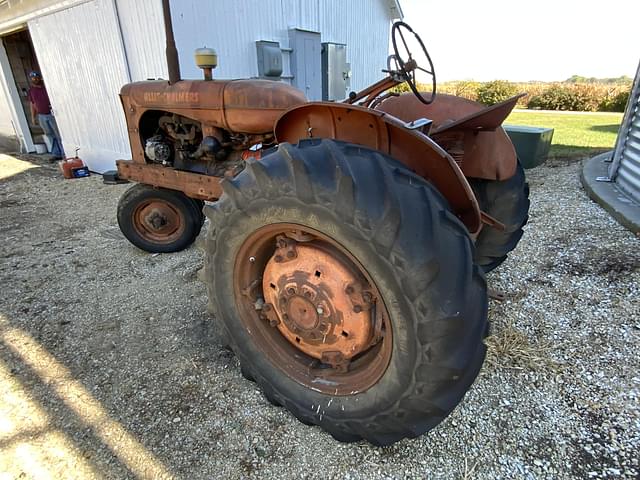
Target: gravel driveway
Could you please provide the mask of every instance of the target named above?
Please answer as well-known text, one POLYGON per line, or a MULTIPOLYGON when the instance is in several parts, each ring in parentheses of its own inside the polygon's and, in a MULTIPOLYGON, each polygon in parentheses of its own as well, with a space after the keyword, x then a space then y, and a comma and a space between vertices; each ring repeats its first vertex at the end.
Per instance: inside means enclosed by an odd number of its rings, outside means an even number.
POLYGON ((639 478, 640 426, 640 242, 586 197, 579 184, 579 164, 556 162, 527 172, 532 196, 531 218, 523 240, 504 266, 488 277, 490 286, 505 292, 507 301, 491 304, 492 332, 488 362, 463 402, 446 421, 425 436, 377 449, 365 443, 340 444, 316 427, 304 426, 283 410, 268 403, 254 384, 242 378, 235 356, 222 347, 206 313, 205 288, 195 277, 203 258, 195 247, 176 254, 150 255, 131 246, 120 233, 115 218, 117 200, 128 186, 103 186, 100 176, 64 181, 55 168, 36 157, 0 158, 0 479, 27 478, 349 478, 356 479, 399 478, 639 478))

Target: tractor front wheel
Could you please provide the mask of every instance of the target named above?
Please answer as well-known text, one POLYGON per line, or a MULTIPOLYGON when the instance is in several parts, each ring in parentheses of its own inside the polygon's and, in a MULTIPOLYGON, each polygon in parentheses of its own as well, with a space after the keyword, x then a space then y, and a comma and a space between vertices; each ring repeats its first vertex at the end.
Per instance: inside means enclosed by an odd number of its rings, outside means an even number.
POLYGON ((199 233, 204 219, 201 201, 189 198, 181 192, 167 189, 157 188, 143 184, 137 184, 127 190, 118 203, 117 218, 121 231, 130 242, 139 248, 148 252, 157 253, 177 252, 191 245, 199 233))
POLYGON ((473 264, 471 240, 464 226, 450 211, 446 202, 436 189, 389 157, 369 149, 330 140, 306 140, 296 146, 281 144, 277 151, 258 162, 251 161, 239 176, 222 181, 224 194, 218 202, 204 209, 211 222, 205 245, 205 274, 211 310, 227 341, 239 359, 243 374, 257 383, 271 402, 286 408, 305 424, 317 424, 341 441, 365 440, 378 445, 386 445, 407 437, 415 437, 436 426, 459 403, 477 375, 485 355, 483 340, 487 313, 486 283, 480 269, 473 264))

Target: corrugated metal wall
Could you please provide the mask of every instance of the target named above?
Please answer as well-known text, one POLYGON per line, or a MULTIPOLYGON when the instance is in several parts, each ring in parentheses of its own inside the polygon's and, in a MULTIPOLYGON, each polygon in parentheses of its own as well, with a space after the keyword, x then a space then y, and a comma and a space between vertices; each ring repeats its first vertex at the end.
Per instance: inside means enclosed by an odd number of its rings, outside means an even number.
POLYGON ((4 88, 3 84, 0 82, 0 145, 2 142, 2 137, 11 137, 15 136, 13 125, 11 119, 11 111, 7 99, 8 95, 4 88))
POLYGON ((168 79, 168 71, 165 53, 165 36, 163 18, 162 5, 160 0, 142 2, 138 0, 116 0, 117 7, 121 30, 132 81, 137 81, 160 78, 168 79))
POLYGON ((94 0, 29 22, 29 27, 38 59, 62 136, 65 151, 70 156, 76 147, 82 148, 80 155, 92 169, 99 172, 113 168, 115 159, 130 157, 130 151, 127 139, 125 122, 118 94, 121 86, 130 80, 113 0, 94 0))
POLYGON ((15 80, 4 44, 4 42, 0 42, 0 95, 3 97, 4 105, 0 107, 0 114, 2 114, 2 132, 6 132, 6 135, 2 135, 2 147, 14 151, 18 148, 28 151, 34 151, 34 146, 31 137, 27 120, 21 104, 21 98, 16 85, 15 80), (17 147, 14 141, 13 134, 19 144, 17 147))
POLYGON ((381 71, 386 65, 389 46, 390 22, 388 15, 388 6, 386 1, 357 0, 351 0, 347 2, 337 0, 321 1, 319 32, 320 30, 323 42, 331 42, 347 44, 347 61, 351 63, 352 76, 351 83, 351 90, 359 90, 379 80, 385 76, 381 71))
MULTIPOLYGON (((322 42, 347 43, 347 59, 352 65, 352 89, 360 89, 383 77, 381 69, 385 67, 388 50, 390 25, 387 2, 383 0, 301 0, 218 0, 214 2, 203 2, 199 0, 173 0, 171 4, 174 30, 180 57, 181 72, 184 78, 201 78, 201 72, 195 66, 190 52, 205 45, 216 49, 219 57, 219 66, 213 73, 219 78, 237 78, 257 76, 256 40, 278 41, 283 48, 289 48, 288 29, 297 28, 320 32, 322 42)), ((284 54, 284 76, 289 74, 289 55, 284 54)))
POLYGON ((640 63, 639 63, 629 99, 618 135, 611 164, 608 171, 608 177, 614 180, 620 187, 624 191, 637 202, 640 203, 640 63))

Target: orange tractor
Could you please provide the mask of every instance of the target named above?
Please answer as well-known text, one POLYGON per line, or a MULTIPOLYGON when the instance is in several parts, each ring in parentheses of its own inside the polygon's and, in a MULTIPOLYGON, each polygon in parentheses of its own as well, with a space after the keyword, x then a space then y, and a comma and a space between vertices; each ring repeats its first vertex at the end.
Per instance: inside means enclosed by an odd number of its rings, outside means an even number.
MULTIPOLYGON (((386 78, 341 102, 307 102, 301 92, 283 83, 260 80, 211 80, 215 58, 201 62, 206 71, 205 80, 180 80, 176 62, 170 62, 171 81, 146 81, 123 86, 121 94, 129 132, 133 159, 116 163, 119 177, 138 182, 121 197, 117 219, 127 239, 149 252, 173 252, 189 246, 198 235, 206 214, 210 222, 204 240, 205 262, 202 277, 207 286, 210 310, 226 342, 239 358, 243 375, 258 384, 270 402, 284 407, 304 423, 319 425, 341 442, 363 439, 381 446, 426 432, 446 417, 461 400, 479 372, 485 355, 488 296, 484 273, 499 265, 520 239, 529 207, 527 186, 512 145, 501 126, 518 98, 488 108, 454 96, 437 95, 434 67, 418 35, 402 21, 392 27, 393 52, 386 78), (419 71, 432 78, 431 93, 419 92, 415 81, 419 71), (398 95, 388 91, 406 81, 413 93, 398 95), (409 39, 418 45, 422 65, 409 49, 409 39)), ((174 43, 168 18, 168 48, 174 43)))

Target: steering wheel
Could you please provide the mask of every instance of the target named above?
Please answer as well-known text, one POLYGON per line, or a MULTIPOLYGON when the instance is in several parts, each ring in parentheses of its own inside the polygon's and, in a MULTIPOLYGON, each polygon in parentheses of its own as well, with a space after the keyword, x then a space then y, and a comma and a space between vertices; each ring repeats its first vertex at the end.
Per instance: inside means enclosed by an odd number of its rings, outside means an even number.
POLYGON ((401 21, 393 23, 392 30, 392 43, 394 51, 394 56, 402 74, 415 96, 424 104, 430 104, 435 100, 436 92, 436 77, 433 63, 419 35, 407 24, 401 21), (413 35, 421 48, 430 68, 428 69, 421 67, 417 64, 416 60, 412 58, 412 54, 408 46, 403 30, 413 35), (431 97, 428 99, 419 92, 416 83, 416 71, 419 70, 431 76, 432 80, 432 84, 431 97), (406 54, 404 58, 400 53, 398 46, 398 35, 400 38, 406 54))

